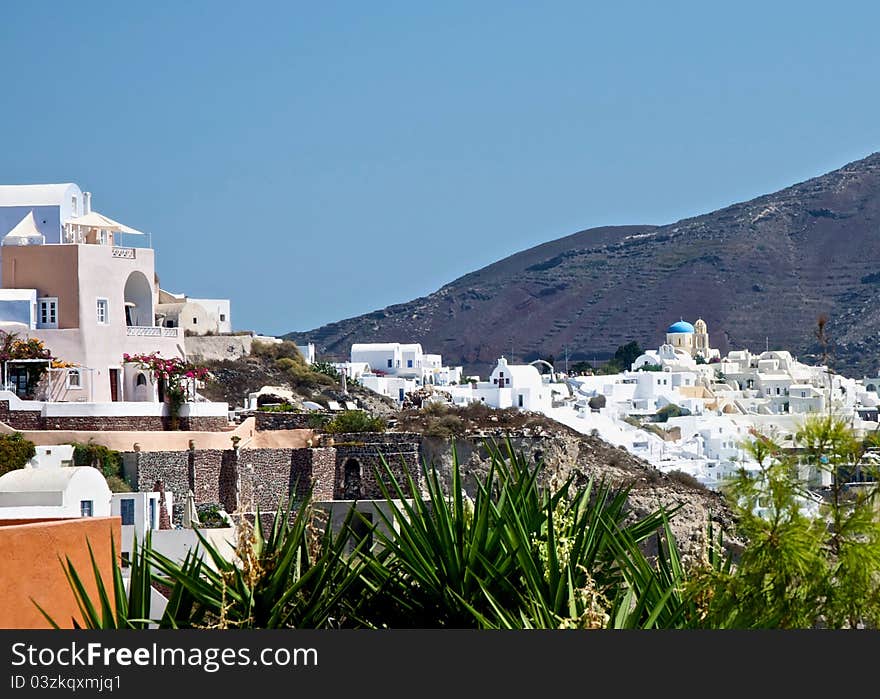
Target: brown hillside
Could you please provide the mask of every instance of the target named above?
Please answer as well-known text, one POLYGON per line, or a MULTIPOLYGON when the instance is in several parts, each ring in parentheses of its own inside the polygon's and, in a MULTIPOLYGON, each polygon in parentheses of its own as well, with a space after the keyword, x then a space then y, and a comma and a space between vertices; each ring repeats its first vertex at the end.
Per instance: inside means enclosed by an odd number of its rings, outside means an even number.
POLYGON ((756 199, 665 226, 606 227, 583 231, 516 254, 452 282, 431 295, 309 331, 288 334, 290 339, 315 342, 321 354, 347 358, 351 343, 379 341, 421 342, 427 351, 442 353, 446 362, 460 364, 483 373, 501 353, 526 362, 553 354, 558 361, 568 348, 569 360, 605 358, 618 346, 632 339, 647 347, 658 346, 671 320, 705 318, 714 345, 724 352, 740 347, 760 351, 766 346, 791 349, 805 361, 813 360, 818 350, 814 335, 818 315, 827 314, 835 369, 854 376, 877 370, 876 349, 880 327, 880 154, 875 154, 830 173, 756 199))

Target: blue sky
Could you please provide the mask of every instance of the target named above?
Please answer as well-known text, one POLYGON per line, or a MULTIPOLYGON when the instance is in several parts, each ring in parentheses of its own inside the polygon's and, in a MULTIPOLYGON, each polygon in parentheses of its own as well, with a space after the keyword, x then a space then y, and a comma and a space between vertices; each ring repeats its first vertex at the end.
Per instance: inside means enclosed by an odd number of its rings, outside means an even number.
POLYGON ((94 209, 152 234, 162 287, 197 297, 231 297, 234 326, 273 334, 308 329, 432 292, 448 281, 519 250, 596 225, 672 222, 801 181, 877 151, 880 140, 880 52, 875 41, 880 9, 872 3, 532 2, 226 3, 207 3, 14 3, 0 22, 1 183, 73 181, 93 193, 94 209))

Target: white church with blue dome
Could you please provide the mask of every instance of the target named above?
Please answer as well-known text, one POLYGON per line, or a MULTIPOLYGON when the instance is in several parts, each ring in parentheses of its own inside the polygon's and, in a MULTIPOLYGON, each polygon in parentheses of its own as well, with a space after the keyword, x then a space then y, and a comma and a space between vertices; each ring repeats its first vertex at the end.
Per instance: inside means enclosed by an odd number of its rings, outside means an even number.
POLYGON ((710 347, 707 325, 701 317, 692 324, 682 319, 671 324, 667 329, 665 343, 656 350, 648 350, 633 363, 632 369, 636 370, 645 365, 659 366, 668 371, 683 371, 694 370, 698 362, 706 363, 720 359, 720 351, 710 347))
POLYGON ((686 351, 694 359, 700 357, 707 362, 714 358, 720 358, 720 351, 710 348, 707 325, 702 318, 698 318, 694 324, 688 322, 681 319, 668 327, 666 335, 666 344, 671 345, 674 349, 686 351))

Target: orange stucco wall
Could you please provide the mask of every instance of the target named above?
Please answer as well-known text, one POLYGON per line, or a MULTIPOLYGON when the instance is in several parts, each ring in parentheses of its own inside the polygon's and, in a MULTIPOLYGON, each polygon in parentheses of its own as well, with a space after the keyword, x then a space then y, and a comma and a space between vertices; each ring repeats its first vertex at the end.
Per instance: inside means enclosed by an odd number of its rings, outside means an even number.
POLYGON ((39 246, 9 246, 4 249, 2 257, 2 279, 4 288, 32 288, 37 290, 39 296, 58 297, 58 329, 79 328, 79 287, 78 283, 79 263, 79 253, 76 245, 41 245, 39 246))
POLYGON ((52 628, 31 600, 36 601, 63 628, 73 628, 73 617, 81 619, 79 610, 59 559, 69 558, 92 596, 97 591, 86 541, 90 543, 102 573, 102 579, 112 598, 111 535, 114 539, 118 556, 122 522, 119 517, 91 518, 60 520, 0 521, 0 628, 11 629, 52 628))

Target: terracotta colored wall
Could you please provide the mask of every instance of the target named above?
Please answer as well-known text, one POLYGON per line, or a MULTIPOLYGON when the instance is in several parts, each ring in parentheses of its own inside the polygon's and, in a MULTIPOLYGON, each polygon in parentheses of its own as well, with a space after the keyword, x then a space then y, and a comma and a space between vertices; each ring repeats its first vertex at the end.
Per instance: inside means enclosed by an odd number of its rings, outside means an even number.
POLYGON ((4 288, 32 288, 37 289, 39 296, 58 296, 58 328, 79 328, 78 252, 76 245, 47 245, 45 246, 8 246, 4 249, 2 259, 2 277, 4 288))
POLYGON ((96 595, 96 587, 86 540, 91 544, 96 560, 101 567, 104 586, 112 590, 111 534, 115 541, 118 556, 122 520, 118 517, 36 521, 25 522, 0 520, 0 629, 52 628, 32 602, 31 597, 63 628, 72 628, 72 617, 80 618, 77 604, 58 558, 69 557, 91 595, 96 595))

